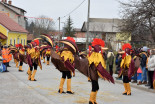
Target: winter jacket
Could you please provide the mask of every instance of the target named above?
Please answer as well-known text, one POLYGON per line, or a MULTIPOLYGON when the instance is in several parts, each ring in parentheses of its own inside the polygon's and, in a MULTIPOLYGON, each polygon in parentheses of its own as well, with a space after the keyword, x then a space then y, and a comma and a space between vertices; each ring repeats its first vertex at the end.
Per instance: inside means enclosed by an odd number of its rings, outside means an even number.
POLYGON ((140 55, 142 55, 141 58, 142 56, 141 63, 141 67, 146 67, 147 57, 147 56, 146 52, 144 52, 140 55))
POLYGON ((155 69, 155 55, 151 55, 148 60, 148 70, 150 71, 154 71, 155 69))

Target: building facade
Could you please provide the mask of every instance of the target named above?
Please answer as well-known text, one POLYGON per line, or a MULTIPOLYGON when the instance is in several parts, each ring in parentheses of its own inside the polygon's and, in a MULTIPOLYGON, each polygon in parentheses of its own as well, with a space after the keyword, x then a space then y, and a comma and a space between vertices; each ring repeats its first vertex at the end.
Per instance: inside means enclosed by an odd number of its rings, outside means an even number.
POLYGON ((10 45, 10 44, 14 45, 18 43, 21 43, 23 45, 27 45, 27 37, 28 31, 24 29, 24 28, 14 21, 4 13, 0 13, 0 41, 2 45, 10 45))
POLYGON ((12 6, 12 1, 10 0, 7 2, 7 0, 1 0, 0 3, 0 13, 5 13, 6 14, 13 20, 25 29, 26 27, 26 19, 28 19, 24 17, 24 16, 26 12, 26 11, 20 8, 13 5, 12 6))

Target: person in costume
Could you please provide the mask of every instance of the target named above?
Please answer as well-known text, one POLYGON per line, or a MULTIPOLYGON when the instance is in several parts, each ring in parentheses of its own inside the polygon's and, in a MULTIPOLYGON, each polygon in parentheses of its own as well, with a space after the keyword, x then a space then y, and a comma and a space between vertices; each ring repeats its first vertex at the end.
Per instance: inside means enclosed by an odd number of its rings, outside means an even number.
MULTIPOLYGON (((65 46, 64 44, 64 48, 60 51, 60 56, 62 60, 64 63, 65 69, 67 70, 64 70, 60 71, 62 72, 62 77, 60 82, 59 91, 57 92, 62 93, 64 93, 63 88, 64 83, 67 76, 67 92, 65 92, 71 94, 75 93, 71 91, 71 84, 72 72, 75 73, 74 70, 74 55, 73 55, 74 53, 69 45, 64 42, 65 46)), ((70 37, 69 38, 68 36, 66 40, 62 40, 65 41, 70 41, 74 44, 76 44, 74 39, 70 37)))
POLYGON ((30 68, 30 70, 28 74, 28 80, 32 81, 36 81, 35 77, 37 70, 38 65, 39 66, 41 70, 42 68, 40 57, 39 41, 38 39, 37 39, 35 40, 32 42, 31 41, 31 46, 29 50, 27 52, 27 58, 28 64, 30 68))
MULTIPOLYGON (((64 47, 58 52, 56 52, 51 49, 51 61, 54 65, 62 74, 62 75, 60 83, 58 92, 61 93, 59 94, 65 93, 63 89, 64 82, 65 82, 67 76, 67 89, 66 93, 70 94, 74 94, 74 92, 72 92, 71 87, 71 77, 72 79, 71 73, 74 73, 75 72, 74 63, 74 54, 77 53, 78 52, 76 47, 76 49, 75 48, 76 44, 74 39, 70 37, 67 37, 67 39, 59 41, 59 42, 64 43, 64 47), (76 52, 74 51, 76 50, 76 52)), ((49 35, 45 34, 43 34, 42 37, 44 40, 49 41, 46 43, 50 43, 49 45, 53 47, 53 43, 51 37, 49 35)))
POLYGON ((23 62, 27 63, 28 62, 24 61, 26 59, 25 50, 23 46, 21 45, 23 44, 19 44, 19 63, 20 61, 19 66, 19 71, 22 72, 23 72, 22 65, 23 67, 23 62))
POLYGON ((51 57, 51 52, 49 48, 46 50, 46 52, 47 64, 48 65, 49 65, 50 55, 51 57))
POLYGON ((122 57, 122 59, 120 67, 121 68, 120 71, 119 76, 123 75, 123 82, 125 90, 122 94, 125 95, 131 95, 131 90, 130 83, 129 83, 131 80, 131 78, 135 73, 139 67, 140 66, 140 62, 138 56, 136 59, 135 57, 135 62, 131 55, 132 46, 128 43, 127 43, 123 45, 122 48, 123 51, 119 53, 123 54, 122 57))
POLYGON ((97 104, 96 97, 97 99, 97 95, 99 88, 98 79, 99 77, 105 79, 110 82, 114 83, 114 80, 110 74, 106 71, 106 67, 104 57, 103 59, 102 48, 104 51, 104 44, 105 44, 103 40, 96 38, 95 38, 92 43, 92 46, 93 50, 91 54, 88 58, 79 56, 77 55, 75 55, 75 68, 81 72, 83 74, 91 79, 92 87, 92 89, 90 95, 89 104, 97 104))

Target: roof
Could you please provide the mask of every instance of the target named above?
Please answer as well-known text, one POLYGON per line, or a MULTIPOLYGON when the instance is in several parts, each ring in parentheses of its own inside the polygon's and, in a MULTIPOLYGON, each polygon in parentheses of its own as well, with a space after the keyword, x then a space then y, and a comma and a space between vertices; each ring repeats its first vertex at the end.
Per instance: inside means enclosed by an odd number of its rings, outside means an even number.
POLYGON ((17 7, 13 5, 9 5, 8 3, 4 3, 5 5, 10 6, 14 8, 20 9, 21 10, 25 12, 26 12, 24 9, 17 7))
MULTIPOLYGON (((92 32, 120 32, 119 27, 121 24, 121 19, 114 19, 100 18, 90 18, 89 31, 92 32)), ((84 22, 81 30, 83 31, 87 31, 87 22, 84 22)))
POLYGON ((0 32, 0 39, 7 39, 7 35, 6 37, 4 34, 0 32))
POLYGON ((27 12, 25 10, 15 6, 11 5, 8 4, 0 1, 0 3, 12 11, 19 15, 21 13, 19 13, 15 10, 13 8, 19 9, 25 12, 27 12))
POLYGON ((26 30, 21 26, 9 17, 4 13, 0 13, 0 24, 2 25, 10 31, 15 32, 28 33, 28 31, 26 30))

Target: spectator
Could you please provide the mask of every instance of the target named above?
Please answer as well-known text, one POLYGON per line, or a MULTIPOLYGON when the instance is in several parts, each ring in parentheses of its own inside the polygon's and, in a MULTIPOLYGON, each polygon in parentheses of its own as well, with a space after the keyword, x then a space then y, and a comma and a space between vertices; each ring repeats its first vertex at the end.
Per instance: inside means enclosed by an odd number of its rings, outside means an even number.
POLYGON ((140 81, 139 81, 137 85, 147 84, 147 72, 146 68, 147 58, 148 57, 146 51, 147 53, 147 49, 148 49, 145 45, 142 49, 142 53, 140 54, 142 59, 141 60, 142 76, 142 77, 140 81))
POLYGON ((112 51, 109 51, 107 55, 107 64, 108 66, 106 67, 109 67, 109 71, 111 76, 113 76, 113 67, 114 59, 114 55, 112 51))
POLYGON ((150 57, 148 59, 148 66, 147 64, 148 68, 148 76, 149 74, 148 78, 149 76, 150 87, 148 88, 153 89, 153 76, 155 69, 155 49, 153 50, 151 50, 150 53, 150 57))
MULTIPOLYGON (((119 74, 121 61, 122 61, 122 55, 118 53, 122 51, 121 49, 120 49, 117 54, 115 63, 116 65, 116 73, 119 74)), ((116 79, 121 80, 122 78, 122 74, 120 77, 116 77, 116 79)))
POLYGON ((6 45, 5 45, 2 51, 2 56, 4 60, 3 61, 3 62, 6 67, 6 71, 4 72, 10 72, 7 70, 7 66, 9 61, 9 52, 6 45))

